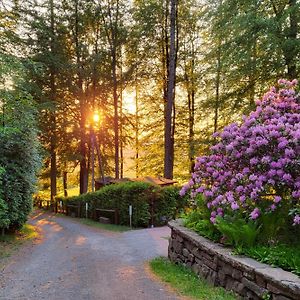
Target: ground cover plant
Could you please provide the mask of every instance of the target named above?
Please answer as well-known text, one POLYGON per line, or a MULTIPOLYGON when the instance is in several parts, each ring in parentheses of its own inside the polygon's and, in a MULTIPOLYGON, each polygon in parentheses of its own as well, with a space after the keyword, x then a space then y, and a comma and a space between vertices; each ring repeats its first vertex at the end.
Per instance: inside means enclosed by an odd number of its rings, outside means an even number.
MULTIPOLYGON (((17 231, 13 234, 12 233, 8 233, 2 236, 0 236, 0 260, 4 259, 4 258, 8 257, 15 251, 24 243, 38 237, 38 234, 33 225, 27 224, 25 224, 21 229, 17 231)), ((2 262, 0 261, 0 268, 1 268, 3 264, 3 260, 2 262)))
POLYGON ((150 263, 151 270, 157 275, 165 282, 171 285, 175 289, 183 296, 188 296, 194 299, 219 300, 229 300, 236 299, 233 294, 226 291, 222 288, 213 287, 204 280, 203 280, 196 275, 190 270, 182 266, 177 265, 170 262, 165 258, 160 257, 153 259, 150 263))
POLYGON ((187 216, 186 224, 200 233, 208 237, 234 246, 239 253, 245 253, 255 258, 275 264, 299 274, 299 259, 286 259, 284 254, 289 247, 298 247, 300 242, 296 237, 300 237, 300 99, 297 89, 297 81, 279 80, 277 88, 273 87, 256 103, 257 107, 249 116, 245 116, 240 124, 234 123, 228 126, 221 132, 214 135, 217 141, 211 148, 211 154, 197 158, 195 170, 189 183, 182 188, 181 195, 189 193, 196 209, 187 216), (256 249, 256 244, 261 245, 266 248, 256 249), (269 259, 276 254, 278 258, 269 259))

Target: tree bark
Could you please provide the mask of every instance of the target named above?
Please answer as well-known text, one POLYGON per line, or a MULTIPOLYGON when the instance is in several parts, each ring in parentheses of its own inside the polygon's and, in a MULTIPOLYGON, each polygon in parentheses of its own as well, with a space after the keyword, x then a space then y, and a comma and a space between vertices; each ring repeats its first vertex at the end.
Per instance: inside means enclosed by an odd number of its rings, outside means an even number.
POLYGON ((119 177, 119 122, 118 105, 117 84, 117 76, 116 72, 117 66, 116 52, 116 48, 114 44, 113 46, 112 53, 112 69, 113 89, 114 110, 114 129, 115 157, 115 178, 118 179, 119 177))
MULTIPOLYGON (((139 125, 139 111, 138 92, 138 87, 137 78, 135 78, 135 103, 136 107, 135 118, 135 147, 136 153, 135 158, 136 174, 136 178, 138 178, 140 174, 139 165, 139 125)), ((137 77, 136 75, 135 77, 137 77)))
POLYGON ((67 177, 68 173, 69 172, 65 171, 63 173, 63 185, 64 193, 64 197, 68 197, 68 190, 67 177))
POLYGON ((176 65, 176 47, 175 43, 176 37, 176 12, 177 0, 171 0, 170 5, 170 40, 169 63, 168 73, 167 90, 167 96, 165 108, 165 122, 164 143, 165 141, 164 150, 164 177, 169 179, 173 179, 174 153, 174 143, 173 132, 174 134, 172 123, 172 110, 174 109, 175 89, 176 65))
POLYGON ((287 39, 288 37, 290 47, 285 51, 286 62, 288 70, 288 77, 291 79, 296 79, 297 77, 296 56, 297 58, 297 36, 298 26, 297 13, 297 9, 296 0, 289 0, 289 7, 290 11, 289 18, 289 29, 287 39))
POLYGON ((86 120, 86 114, 85 110, 86 108, 86 104, 84 98, 83 87, 82 68, 81 57, 81 53, 79 41, 79 21, 78 8, 79 4, 77 0, 75 2, 75 37, 74 35, 75 43, 76 58, 77 68, 77 92, 78 98, 80 105, 80 153, 81 157, 80 162, 80 194, 86 193, 88 185, 88 173, 86 157, 87 153, 86 144, 86 134, 85 130, 86 120))
MULTIPOLYGON (((50 70, 50 90, 51 96, 50 96, 53 108, 50 114, 50 126, 51 130, 50 135, 50 179, 51 201, 53 201, 57 193, 57 163, 56 152, 57 144, 56 146, 57 141, 56 130, 56 99, 55 68, 51 61, 50 70)), ((50 0, 50 23, 51 21, 50 28, 51 28, 50 49, 52 55, 55 55, 55 26, 54 5, 53 0, 50 0)))
POLYGON ((215 134, 218 130, 218 121, 219 115, 220 97, 220 87, 221 81, 220 83, 221 71, 221 42, 219 39, 218 43, 217 56, 217 63, 216 76, 215 95, 214 114, 214 132, 215 134))

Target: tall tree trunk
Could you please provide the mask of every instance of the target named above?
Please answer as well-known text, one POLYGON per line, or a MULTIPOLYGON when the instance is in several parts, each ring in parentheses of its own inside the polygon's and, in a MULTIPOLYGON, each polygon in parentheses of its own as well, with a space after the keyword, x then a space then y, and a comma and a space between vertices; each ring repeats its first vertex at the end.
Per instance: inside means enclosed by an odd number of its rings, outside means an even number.
POLYGON ((121 56, 120 63, 120 105, 120 120, 119 124, 120 134, 120 140, 119 138, 120 144, 120 178, 123 178, 124 172, 124 149, 123 130, 123 94, 122 75, 122 71, 123 73, 122 66, 122 49, 120 49, 120 58, 121 56))
MULTIPOLYGON (((252 111, 255 107, 256 85, 257 61, 257 41, 258 37, 257 32, 255 32, 253 38, 253 42, 251 60, 251 69, 249 77, 250 95, 250 100, 249 107, 252 111)), ((254 18, 256 19, 259 6, 258 0, 254 0, 253 6, 254 18)))
POLYGON ((117 84, 117 67, 116 48, 115 41, 113 46, 112 53, 112 70, 113 90, 114 110, 114 129, 115 157, 115 178, 118 179, 119 177, 119 120, 118 105, 117 84))
MULTIPOLYGON (((53 201, 57 193, 57 168, 56 164, 57 164, 56 152, 57 144, 56 146, 57 141, 56 130, 56 99, 55 70, 53 63, 51 63, 50 70, 50 90, 51 96, 50 96, 53 107, 50 113, 50 123, 51 131, 50 136, 51 134, 50 141, 50 177, 51 185, 50 183, 51 195, 51 200, 53 201)), ((55 30, 54 9, 54 5, 53 0, 50 0, 50 6, 51 38, 50 46, 51 54, 54 55, 55 53, 55 30)))
POLYGON ((195 132, 194 134, 195 114, 195 99, 194 68, 194 57, 192 60, 190 73, 191 72, 190 76, 189 77, 188 70, 185 71, 185 75, 187 88, 188 103, 189 117, 189 135, 188 139, 189 143, 189 152, 190 170, 191 174, 194 170, 195 160, 195 145, 194 140, 195 132))
POLYGON ((86 105, 84 97, 83 88, 82 68, 81 57, 81 53, 79 39, 79 24, 78 5, 78 0, 76 0, 75 3, 75 37, 74 35, 75 43, 76 58, 77 68, 77 92, 78 98, 80 105, 80 153, 81 157, 80 162, 80 194, 86 193, 88 186, 88 173, 86 155, 87 157, 86 140, 86 132, 85 128, 86 122, 86 105))
POLYGON ((221 41, 220 38, 218 42, 217 57, 217 62, 216 75, 215 94, 214 114, 214 132, 215 134, 218 130, 219 109, 220 103, 220 88, 221 80, 220 82, 221 72, 221 41))
POLYGON ((289 7, 290 11, 289 18, 289 27, 288 35, 287 37, 289 41, 289 46, 285 53, 287 67, 288 69, 288 77, 291 79, 296 79, 297 77, 296 56, 297 58, 297 40, 298 22, 299 12, 297 6, 296 0, 289 0, 289 7))
POLYGON ((136 108, 135 117, 135 152, 136 150, 135 157, 136 176, 136 178, 138 178, 140 174, 139 165, 139 111, 138 92, 138 88, 137 77, 136 75, 135 82, 135 104, 136 108))
POLYGON ((64 193, 64 197, 68 197, 68 186, 67 179, 68 173, 65 169, 63 172, 63 185, 64 193))
POLYGON ((165 143, 164 148, 164 177, 166 178, 173 179, 174 153, 174 140, 173 136, 174 130, 172 126, 173 121, 172 116, 172 111, 174 108, 175 88, 176 66, 176 47, 175 43, 176 37, 176 12, 177 0, 171 0, 170 4, 171 8, 170 15, 170 43, 169 60, 169 64, 167 92, 167 99, 165 109, 165 126, 164 139, 165 143))

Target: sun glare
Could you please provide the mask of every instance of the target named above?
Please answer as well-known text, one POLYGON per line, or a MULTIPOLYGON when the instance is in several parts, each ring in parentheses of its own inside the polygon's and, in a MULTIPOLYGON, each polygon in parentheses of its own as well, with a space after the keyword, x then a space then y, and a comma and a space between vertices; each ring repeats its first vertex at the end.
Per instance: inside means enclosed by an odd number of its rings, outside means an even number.
POLYGON ((129 113, 134 114, 136 113, 136 108, 135 97, 133 93, 127 92, 125 91, 123 95, 123 106, 124 110, 128 111, 129 113))
POLYGON ((100 116, 98 112, 94 112, 93 119, 94 122, 97 123, 100 121, 100 116))

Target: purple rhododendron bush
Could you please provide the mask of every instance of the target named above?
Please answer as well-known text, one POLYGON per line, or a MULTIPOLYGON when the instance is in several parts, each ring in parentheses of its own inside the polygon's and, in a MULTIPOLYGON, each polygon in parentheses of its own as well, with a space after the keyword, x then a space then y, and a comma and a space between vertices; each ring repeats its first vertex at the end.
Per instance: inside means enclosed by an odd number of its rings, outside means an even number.
POLYGON ((181 189, 181 194, 190 193, 191 197, 205 212, 198 212, 202 217, 206 216, 210 224, 202 225, 211 228, 216 228, 227 237, 236 224, 236 231, 245 229, 246 235, 253 233, 252 243, 255 239, 255 234, 264 233, 270 237, 280 239, 285 230, 299 234, 300 218, 300 98, 297 92, 297 81, 279 80, 277 88, 273 87, 256 103, 256 110, 244 117, 241 123, 233 123, 225 128, 222 132, 215 134, 216 144, 211 147, 211 154, 197 158, 194 172, 190 181, 181 189), (224 220, 231 225, 231 229, 224 226, 224 220))

